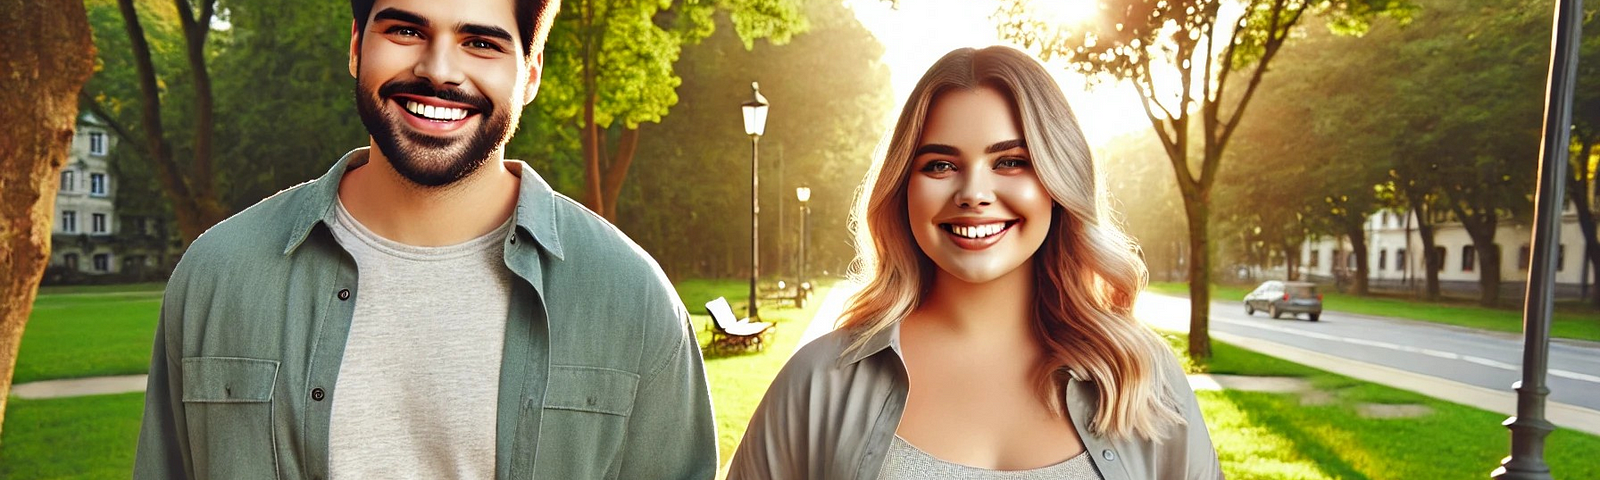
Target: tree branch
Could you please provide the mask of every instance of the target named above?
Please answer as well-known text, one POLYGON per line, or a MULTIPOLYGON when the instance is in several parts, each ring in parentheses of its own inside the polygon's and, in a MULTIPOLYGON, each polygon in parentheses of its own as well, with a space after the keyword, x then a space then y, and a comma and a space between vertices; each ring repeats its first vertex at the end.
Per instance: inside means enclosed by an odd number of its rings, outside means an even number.
POLYGON ((94 116, 104 122, 120 140, 136 149, 141 156, 151 157, 147 147, 132 135, 131 131, 114 118, 99 102, 90 96, 87 89, 79 92, 80 103, 86 106, 94 116))

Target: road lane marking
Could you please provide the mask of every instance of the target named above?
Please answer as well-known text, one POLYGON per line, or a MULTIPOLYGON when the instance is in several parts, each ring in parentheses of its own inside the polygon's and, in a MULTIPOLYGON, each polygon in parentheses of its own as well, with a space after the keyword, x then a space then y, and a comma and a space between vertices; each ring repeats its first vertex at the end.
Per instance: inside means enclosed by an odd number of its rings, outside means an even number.
MULTIPOLYGON (((1232 319, 1224 317, 1213 317, 1213 321, 1253 328, 1272 331, 1309 338, 1380 348, 1429 356, 1443 359, 1464 361, 1484 366, 1520 373, 1520 366, 1482 357, 1475 356, 1374 340, 1345 337, 1319 332, 1300 330, 1287 327, 1232 319)), ((1592 383, 1600 384, 1600 376, 1586 374, 1557 369, 1548 369, 1548 375, 1592 383)))

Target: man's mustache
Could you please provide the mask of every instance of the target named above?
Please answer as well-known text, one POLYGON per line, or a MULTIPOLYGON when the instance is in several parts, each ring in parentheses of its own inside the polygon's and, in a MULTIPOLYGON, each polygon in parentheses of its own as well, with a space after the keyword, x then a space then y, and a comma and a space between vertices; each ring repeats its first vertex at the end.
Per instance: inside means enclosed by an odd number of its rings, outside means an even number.
POLYGON ((385 83, 377 92, 380 99, 388 99, 397 94, 408 94, 417 96, 434 97, 448 101, 466 104, 486 116, 490 116, 493 112, 493 105, 487 97, 480 95, 475 95, 457 88, 436 89, 432 83, 424 80, 396 80, 385 83))

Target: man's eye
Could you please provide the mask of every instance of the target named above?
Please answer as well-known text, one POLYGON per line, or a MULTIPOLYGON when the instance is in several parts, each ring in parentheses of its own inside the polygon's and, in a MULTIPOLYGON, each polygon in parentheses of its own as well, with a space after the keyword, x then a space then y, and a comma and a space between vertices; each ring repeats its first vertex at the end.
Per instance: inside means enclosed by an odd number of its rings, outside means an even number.
POLYGON ((483 40, 472 40, 467 43, 468 48, 491 50, 496 51, 500 51, 499 46, 495 43, 483 40))
POLYGON ((946 173, 955 170, 955 165, 947 161, 938 160, 926 163, 921 171, 929 173, 946 173))
POLYGON ((395 26, 387 30, 386 33, 393 35, 397 35, 405 37, 421 37, 421 32, 414 28, 402 26, 395 26))

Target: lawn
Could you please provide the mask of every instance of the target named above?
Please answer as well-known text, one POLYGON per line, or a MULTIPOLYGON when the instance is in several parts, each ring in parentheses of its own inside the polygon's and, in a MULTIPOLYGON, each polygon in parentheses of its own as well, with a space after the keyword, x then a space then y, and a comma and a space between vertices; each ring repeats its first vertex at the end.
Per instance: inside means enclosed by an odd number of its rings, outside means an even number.
MULTIPOLYGON (((1324 290, 1324 309, 1330 311, 1417 320, 1502 332, 1522 333, 1522 313, 1520 304, 1494 309, 1478 306, 1469 302, 1446 300, 1439 302, 1426 302, 1403 296, 1376 295, 1363 297, 1324 290)), ((1600 312, 1583 306, 1564 306, 1552 315, 1551 333, 1553 337, 1596 341, 1600 341, 1600 312)), ((1255 286, 1212 285, 1212 300, 1239 302, 1255 286)), ((1148 289, 1152 292, 1181 296, 1188 296, 1188 284, 1179 282, 1151 282, 1148 289)))
POLYGON ((140 374, 147 372, 153 339, 161 302, 160 289, 145 287, 131 292, 118 293, 68 294, 41 294, 37 297, 20 345, 13 382, 20 383, 42 380, 109 375, 140 374))
MULTIPOLYGON (((1272 393, 1231 390, 1197 392, 1227 478, 1234 480, 1267 479, 1445 479, 1485 478, 1509 452, 1509 431, 1500 424, 1507 416, 1325 372, 1249 351, 1213 339, 1214 359, 1205 369, 1218 374, 1295 376, 1307 379, 1315 390, 1326 393, 1320 402, 1300 393, 1272 393), (1375 419, 1358 414, 1357 405, 1362 404, 1414 404, 1428 407, 1432 412, 1415 418, 1375 419)), ((1600 437, 1560 429, 1547 438, 1545 455, 1556 479, 1600 479, 1600 464, 1592 455, 1600 450, 1600 437)), ((1186 343, 1182 335, 1166 335, 1177 351, 1182 352, 1186 343)))
MULTIPOLYGON (((0 479, 126 478, 131 470, 143 403, 142 393, 43 400, 10 399, 0 450, 0 479)), ((17 368, 17 382, 110 374, 141 373, 146 372, 151 338, 160 304, 159 287, 127 294, 41 295, 26 330, 17 368)), ((762 319, 779 325, 772 345, 762 352, 705 359, 718 425, 720 458, 728 461, 750 417, 771 380, 791 354, 829 288, 820 287, 804 310, 771 299, 762 305, 762 319)), ((741 315, 749 284, 736 280, 688 280, 677 285, 703 346, 709 339, 704 302, 725 295, 741 315)))
POLYGON ((8 403, 4 428, 4 441, 0 445, 0 478, 36 480, 57 479, 126 479, 131 474, 143 406, 143 393, 122 394, 42 400, 25 400, 12 397, 8 403))
MULTIPOLYGON (((779 324, 773 342, 763 352, 722 357, 708 356, 705 361, 717 420, 718 442, 721 460, 727 463, 742 436, 749 420, 771 381, 792 353, 819 305, 830 289, 821 285, 803 310, 780 305, 775 301, 764 303, 761 309, 762 320, 779 324)), ((676 285, 682 299, 689 310, 702 345, 708 344, 710 333, 705 327, 710 320, 703 307, 706 301, 722 295, 729 300, 737 314, 743 316, 748 295, 748 283, 741 281, 711 280, 687 280, 676 285)))

